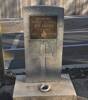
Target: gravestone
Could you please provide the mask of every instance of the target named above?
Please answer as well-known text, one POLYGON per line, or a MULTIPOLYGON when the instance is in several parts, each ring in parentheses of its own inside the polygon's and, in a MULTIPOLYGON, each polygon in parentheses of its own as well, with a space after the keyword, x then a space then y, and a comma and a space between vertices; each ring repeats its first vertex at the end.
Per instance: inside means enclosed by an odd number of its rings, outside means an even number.
POLYGON ((0 37, 0 83, 3 79, 4 75, 4 67, 3 56, 2 47, 1 36, 0 37))
MULTIPOLYGON (((52 6, 47 6, 41 5, 43 6, 38 5, 40 6, 30 6, 26 7, 23 9, 24 17, 24 33, 25 51, 25 71, 26 75, 22 76, 24 75, 17 76, 17 80, 15 85, 13 99, 14 97, 14 100, 55 100, 76 100, 76 94, 74 88, 70 79, 69 75, 61 75, 62 65, 62 59, 63 43, 64 17, 64 12, 63 8, 52 6)), ((35 0, 38 3, 39 0, 35 0)), ((42 0, 40 0, 43 4, 42 0)))
MULTIPOLYGON (((12 72, 8 71, 4 71, 4 64, 3 53, 2 46, 1 35, 0 37, 0 99, 4 99, 4 96, 11 96, 13 95, 13 90, 15 82, 15 78, 16 78, 14 74, 12 72)), ((7 97, 7 98, 8 98, 9 97, 7 97)))
POLYGON ((25 50, 25 60, 26 66, 25 70, 26 74, 30 80, 34 81, 39 81, 38 79, 40 79, 40 81, 45 80, 49 79, 48 80, 53 78, 54 80, 59 77, 62 67, 62 57, 63 39, 63 29, 64 25, 63 20, 64 19, 63 8, 56 7, 42 6, 43 7, 37 6, 32 6, 24 8, 24 30, 25 50), (33 79, 34 77, 34 80, 33 79))

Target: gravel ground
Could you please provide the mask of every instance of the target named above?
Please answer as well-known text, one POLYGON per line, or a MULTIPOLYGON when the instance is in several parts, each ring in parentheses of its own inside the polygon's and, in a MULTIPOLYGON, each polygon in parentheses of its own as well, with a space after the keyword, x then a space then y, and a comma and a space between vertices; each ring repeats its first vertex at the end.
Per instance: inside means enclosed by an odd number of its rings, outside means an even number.
POLYGON ((85 98, 85 100, 88 100, 88 68, 78 68, 68 69, 68 68, 62 71, 64 73, 69 73, 70 76, 73 83, 75 89, 78 97, 81 98, 85 98))

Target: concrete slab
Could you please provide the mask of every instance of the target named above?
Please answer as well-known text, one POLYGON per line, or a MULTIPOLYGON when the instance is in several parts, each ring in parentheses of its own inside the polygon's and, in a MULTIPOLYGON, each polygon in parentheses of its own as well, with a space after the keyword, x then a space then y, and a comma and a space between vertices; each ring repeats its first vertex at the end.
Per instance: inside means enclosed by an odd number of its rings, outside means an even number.
POLYGON ((64 74, 60 76, 62 77, 61 78, 54 82, 54 81, 49 82, 47 81, 48 82, 33 83, 28 83, 21 81, 17 80, 15 86, 13 96, 13 100, 77 100, 76 93, 73 86, 69 76, 70 75, 64 74), (49 84, 51 86, 51 90, 47 92, 42 92, 39 90, 39 86, 42 84, 49 84))

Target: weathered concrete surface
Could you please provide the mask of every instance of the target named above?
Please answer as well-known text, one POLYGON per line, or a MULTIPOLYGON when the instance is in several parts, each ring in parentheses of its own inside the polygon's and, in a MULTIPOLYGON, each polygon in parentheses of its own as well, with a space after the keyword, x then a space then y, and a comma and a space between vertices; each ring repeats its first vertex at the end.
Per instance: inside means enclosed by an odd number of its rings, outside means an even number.
MULTIPOLYGON (((62 59, 63 39, 63 35, 64 31, 63 33, 64 21, 63 23, 64 19, 64 12, 63 8, 58 7, 42 6, 31 6, 33 7, 28 6, 30 7, 25 7, 24 10, 24 32, 25 48, 25 58, 26 70, 25 68, 26 72, 26 75, 30 77, 36 76, 40 77, 45 76, 49 77, 56 76, 54 77, 58 76, 58 75, 62 68, 62 59), (43 39, 42 38, 36 39, 31 39, 30 34, 33 34, 29 31, 31 30, 30 27, 31 26, 30 23, 30 16, 41 16, 42 19, 42 16, 47 16, 51 17, 52 20, 52 16, 56 16, 57 18, 57 32, 53 34, 57 34, 57 37, 53 39, 45 39, 47 38, 43 39)), ((43 19, 43 24, 45 23, 43 19)), ((47 24, 48 26, 48 23, 47 24)), ((48 27, 47 28, 48 30, 48 27)))
POLYGON ((42 83, 46 83, 44 82, 38 83, 26 83, 25 81, 25 83, 21 81, 17 80, 15 85, 13 97, 13 100, 77 100, 76 95, 76 93, 73 86, 71 81, 69 75, 63 74, 61 77, 61 79, 58 79, 55 83, 54 81, 52 82, 45 82, 47 83, 51 85, 51 91, 45 93, 40 91, 39 88, 39 87, 42 83))
POLYGON ((11 20, 13 19, 5 20, 0 20, 0 29, 1 27, 0 32, 3 33, 12 33, 10 34, 15 33, 19 32, 17 33, 22 32, 23 32, 23 22, 21 18, 19 19, 11 20))

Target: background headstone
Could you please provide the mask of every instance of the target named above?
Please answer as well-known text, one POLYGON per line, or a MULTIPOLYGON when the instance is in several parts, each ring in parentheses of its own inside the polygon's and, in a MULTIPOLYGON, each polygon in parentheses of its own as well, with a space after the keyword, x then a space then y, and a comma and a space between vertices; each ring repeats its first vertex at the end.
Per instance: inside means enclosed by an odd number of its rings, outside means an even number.
POLYGON ((3 56, 2 47, 1 36, 0 37, 0 80, 4 79, 3 78, 4 72, 4 65, 3 56))

